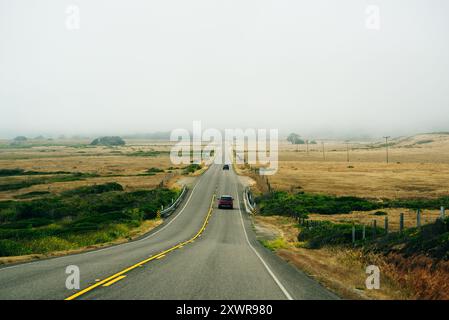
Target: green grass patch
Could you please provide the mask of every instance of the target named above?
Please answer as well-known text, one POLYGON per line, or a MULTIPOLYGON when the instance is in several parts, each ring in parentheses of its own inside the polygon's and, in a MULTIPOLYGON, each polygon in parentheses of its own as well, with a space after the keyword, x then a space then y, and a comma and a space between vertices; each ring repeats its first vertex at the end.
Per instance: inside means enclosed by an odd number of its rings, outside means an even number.
POLYGON ((279 249, 283 249, 288 247, 288 245, 286 241, 281 237, 271 240, 262 240, 260 241, 262 245, 272 251, 275 251, 279 249))
MULTIPOLYGON (((340 197, 328 195, 304 193, 303 192, 295 193, 291 193, 280 191, 276 191, 257 198, 256 201, 259 205, 261 214, 266 215, 283 215, 301 218, 307 217, 309 213, 324 214, 339 214, 350 213, 354 211, 369 211, 387 208, 429 209, 437 210, 442 206, 449 207, 449 197, 446 196, 435 199, 400 199, 379 201, 349 196, 340 197)), ((374 215, 384 215, 383 211, 379 211, 374 215)))
POLYGON ((28 199, 40 196, 43 196, 51 194, 50 192, 46 191, 32 191, 34 192, 30 192, 19 195, 14 196, 15 199, 28 199))
POLYGON ((29 201, 0 201, 0 256, 20 255, 34 253, 44 253, 56 250, 64 250, 111 241, 120 237, 127 237, 132 229, 138 227, 146 219, 154 219, 160 207, 169 205, 172 198, 176 198, 179 190, 159 189, 125 192, 120 184, 114 183, 102 184, 74 189, 57 196, 54 195, 29 201))

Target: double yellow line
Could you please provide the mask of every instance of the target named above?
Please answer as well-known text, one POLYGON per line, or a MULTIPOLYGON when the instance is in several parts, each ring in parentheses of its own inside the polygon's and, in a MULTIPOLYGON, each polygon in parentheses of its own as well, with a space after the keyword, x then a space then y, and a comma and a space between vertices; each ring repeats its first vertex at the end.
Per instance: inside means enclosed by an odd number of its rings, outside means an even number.
POLYGON ((212 213, 213 209, 213 205, 215 198, 215 193, 212 197, 211 203, 206 217, 201 228, 193 237, 170 248, 166 250, 154 255, 131 266, 121 271, 82 290, 72 295, 64 300, 73 300, 82 295, 100 286, 104 285, 108 286, 126 277, 125 274, 153 260, 161 258, 170 252, 182 247, 187 244, 191 243, 201 235, 205 229, 208 223, 212 213))

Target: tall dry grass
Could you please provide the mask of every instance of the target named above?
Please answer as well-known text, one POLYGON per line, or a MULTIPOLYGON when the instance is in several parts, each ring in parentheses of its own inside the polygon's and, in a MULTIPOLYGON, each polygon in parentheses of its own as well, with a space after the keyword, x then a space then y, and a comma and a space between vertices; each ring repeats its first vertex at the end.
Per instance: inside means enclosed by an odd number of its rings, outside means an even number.
POLYGON ((402 287, 410 292, 412 299, 435 300, 449 300, 449 261, 436 261, 424 255, 418 255, 410 257, 406 257, 397 253, 389 253, 388 255, 380 257, 376 260, 379 262, 381 270, 392 279, 398 282, 402 287))

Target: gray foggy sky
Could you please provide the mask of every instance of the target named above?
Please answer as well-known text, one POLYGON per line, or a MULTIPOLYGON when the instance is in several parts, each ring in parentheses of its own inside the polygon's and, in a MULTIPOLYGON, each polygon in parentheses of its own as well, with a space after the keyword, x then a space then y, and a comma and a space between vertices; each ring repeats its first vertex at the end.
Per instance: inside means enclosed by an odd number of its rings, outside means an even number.
POLYGON ((362 133, 377 135, 449 130, 449 0, 269 0, 38 0, 0 0, 0 137, 9 137, 19 134, 81 134, 132 133, 168 130, 178 127, 190 129, 193 120, 201 120, 204 127, 232 128, 266 127, 308 134, 333 133, 337 134, 362 133), (380 10, 380 31, 365 28, 367 5, 377 5, 380 10), (80 8, 80 30, 69 30, 66 26, 66 8, 72 4, 80 8))

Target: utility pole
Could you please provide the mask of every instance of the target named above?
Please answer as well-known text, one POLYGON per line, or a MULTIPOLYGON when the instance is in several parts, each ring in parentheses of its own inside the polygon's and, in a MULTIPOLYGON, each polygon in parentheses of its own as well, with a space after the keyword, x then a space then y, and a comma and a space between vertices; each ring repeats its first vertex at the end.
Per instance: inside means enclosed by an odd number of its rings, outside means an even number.
POLYGON ((327 159, 325 157, 325 152, 324 141, 322 141, 322 145, 323 159, 323 160, 327 159))
POLYGON ((309 155, 309 142, 310 141, 306 140, 306 146, 307 150, 306 148, 307 152, 307 155, 309 155))
POLYGON ((391 137, 389 136, 385 136, 382 138, 385 138, 385 142, 386 154, 386 162, 388 165, 389 161, 389 156, 388 143, 388 139, 391 137))
POLYGON ((349 143, 350 142, 346 141, 347 151, 347 162, 349 163, 350 162, 349 155, 349 143))

